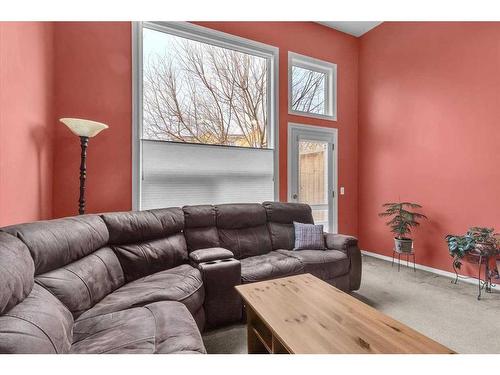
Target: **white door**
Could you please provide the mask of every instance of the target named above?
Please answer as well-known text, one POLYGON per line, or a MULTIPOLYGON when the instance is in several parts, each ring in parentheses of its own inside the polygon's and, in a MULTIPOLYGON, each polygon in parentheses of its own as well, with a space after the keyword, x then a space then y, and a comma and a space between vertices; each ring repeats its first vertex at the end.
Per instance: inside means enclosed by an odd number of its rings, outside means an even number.
POLYGON ((336 234, 338 230, 337 219, 337 129, 295 124, 289 124, 288 131, 288 201, 293 202, 307 203, 311 206, 315 223, 324 225, 324 230, 336 234))

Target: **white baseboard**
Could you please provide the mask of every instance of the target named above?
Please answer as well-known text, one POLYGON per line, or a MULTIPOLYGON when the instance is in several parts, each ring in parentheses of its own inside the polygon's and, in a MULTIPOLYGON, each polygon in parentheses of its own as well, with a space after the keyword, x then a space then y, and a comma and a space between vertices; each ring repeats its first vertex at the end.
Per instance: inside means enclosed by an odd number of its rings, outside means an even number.
MULTIPOLYGON (((442 276, 449 278, 455 279, 455 274, 451 272, 446 271, 435 268, 422 265, 418 264, 415 264, 415 268, 421 270, 433 273, 442 276)), ((385 261, 392 262, 392 257, 379 254, 371 252, 365 250, 361 250, 361 253, 364 255, 380 259, 385 261)), ((459 281, 477 285, 478 281, 476 278, 460 278, 459 281)), ((406 267, 406 261, 402 261, 400 266, 406 267)), ((408 267, 413 267, 412 261, 408 267)), ((492 284, 495 285, 497 284, 492 284)))

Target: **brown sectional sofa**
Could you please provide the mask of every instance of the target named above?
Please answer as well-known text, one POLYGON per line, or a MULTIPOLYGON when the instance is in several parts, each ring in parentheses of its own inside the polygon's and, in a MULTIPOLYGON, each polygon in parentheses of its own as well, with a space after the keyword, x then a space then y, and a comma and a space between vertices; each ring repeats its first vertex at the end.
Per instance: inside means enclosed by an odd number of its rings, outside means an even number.
POLYGON ((327 251, 311 250, 293 251, 294 240, 293 221, 313 223, 311 209, 306 204, 267 202, 260 204, 235 204, 196 206, 78 216, 16 225, 0 229, 0 353, 206 353, 200 334, 207 326, 214 327, 241 321, 243 308, 234 285, 308 272, 346 291, 359 289, 361 275, 361 259, 356 239, 350 236, 325 234, 327 251))

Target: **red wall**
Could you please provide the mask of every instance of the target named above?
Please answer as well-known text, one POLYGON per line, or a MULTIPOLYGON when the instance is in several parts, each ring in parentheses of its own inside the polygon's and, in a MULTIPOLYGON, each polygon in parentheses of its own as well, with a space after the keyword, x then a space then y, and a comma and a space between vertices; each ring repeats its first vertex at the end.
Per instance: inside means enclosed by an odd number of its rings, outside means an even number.
POLYGON ((383 202, 401 199, 421 203, 428 218, 415 233, 418 263, 450 271, 450 259, 443 236, 450 233, 463 233, 471 225, 500 227, 500 73, 500 23, 394 23, 383 23, 360 39, 359 122, 359 231, 361 248, 386 255, 392 255, 392 237, 381 218, 377 216, 383 202))
MULTIPOLYGON (((339 128, 339 186, 345 186, 346 194, 339 197, 339 231, 357 234, 357 109, 358 39, 311 22, 205 22, 200 24, 204 26, 276 46, 280 48, 280 82, 279 89, 280 199, 286 200, 287 125, 288 121, 339 128), (338 121, 334 122, 287 115, 287 54, 289 50, 321 59, 334 62, 338 65, 338 121)), ((77 23, 57 23, 56 28, 56 59, 57 81, 56 112, 58 117, 68 116, 89 118, 109 124, 110 128, 90 141, 88 168, 88 212, 127 210, 131 208, 131 35, 130 23, 77 23)), ((59 216, 74 214, 76 209, 78 182, 78 139, 61 126, 56 133, 56 144, 54 191, 54 215, 59 216)))
MULTIPOLYGON (((68 117, 80 117, 107 123, 110 127, 89 141, 87 164, 87 213, 131 209, 131 102, 131 22, 63 22, 55 24, 55 61, 56 83, 55 109, 57 118, 68 117)), ((56 142, 54 162, 54 216, 59 217, 77 214, 79 187, 79 174, 80 152, 79 138, 74 135, 62 124, 58 123, 56 127, 56 142)))
POLYGON ((52 174, 54 116, 53 109, 53 27, 52 23, 28 22, 0 22, 0 226, 22 222, 50 218, 52 214, 52 174))

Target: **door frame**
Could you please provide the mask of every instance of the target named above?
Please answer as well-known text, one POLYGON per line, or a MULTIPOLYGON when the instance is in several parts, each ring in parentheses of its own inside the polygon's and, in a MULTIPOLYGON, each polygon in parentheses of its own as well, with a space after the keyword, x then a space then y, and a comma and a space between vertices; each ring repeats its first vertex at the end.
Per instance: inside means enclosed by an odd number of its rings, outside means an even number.
POLYGON ((328 165, 331 185, 330 191, 328 192, 329 220, 331 228, 328 228, 328 232, 334 233, 338 233, 338 128, 333 128, 289 122, 287 129, 287 136, 288 140, 287 145, 287 202, 293 202, 292 195, 292 182, 295 177, 295 171, 298 171, 298 159, 292 156, 293 146, 293 138, 300 133, 306 134, 313 139, 324 140, 325 136, 329 137, 332 141, 332 147, 328 150, 331 157, 331 161, 328 165))

